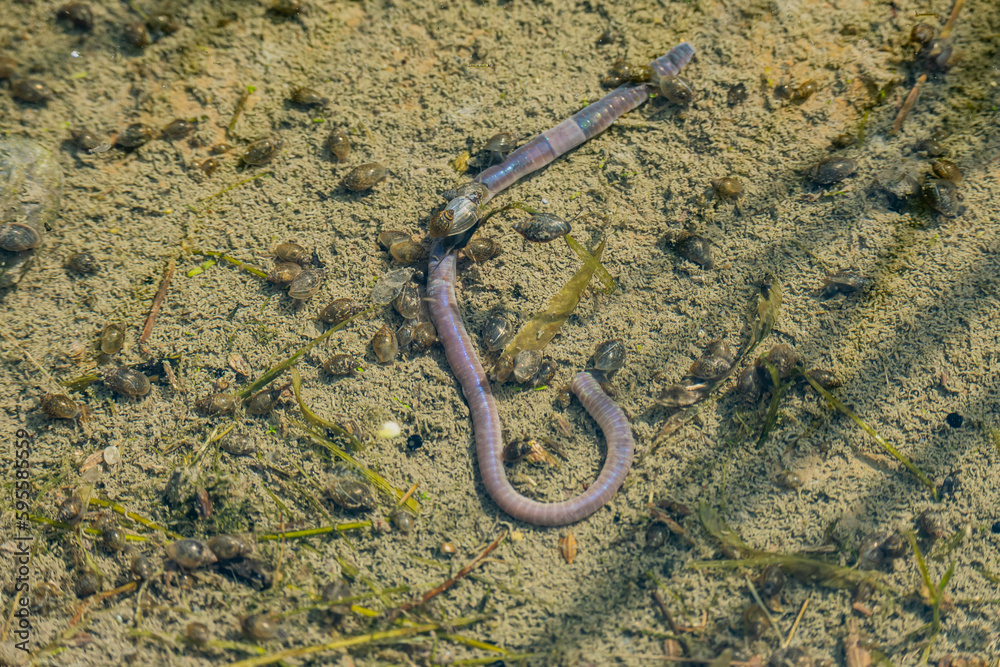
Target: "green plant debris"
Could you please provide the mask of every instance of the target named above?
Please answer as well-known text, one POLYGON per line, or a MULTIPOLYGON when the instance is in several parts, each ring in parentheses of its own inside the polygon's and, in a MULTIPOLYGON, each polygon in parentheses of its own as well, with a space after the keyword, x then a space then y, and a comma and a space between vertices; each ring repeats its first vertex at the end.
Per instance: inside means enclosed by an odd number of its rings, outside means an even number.
POLYGON ((150 529, 161 532, 173 539, 183 539, 183 536, 176 533, 138 514, 127 510, 119 504, 96 498, 90 497, 89 504, 108 509, 110 509, 114 512, 150 529))
MULTIPOLYGON (((262 279, 266 279, 268 275, 267 272, 232 257, 221 252, 208 250, 196 249, 190 249, 191 254, 197 254, 221 259, 262 279)), ((199 267, 188 272, 188 277, 193 277, 201 273, 215 263, 213 260, 211 263, 207 262, 202 263, 199 267)))
MULTIPOLYGON (((33 522, 64 530, 72 530, 73 526, 65 523, 43 517, 33 515, 29 515, 29 520, 33 522)), ((132 541, 143 542, 148 541, 145 536, 126 533, 124 537, 126 541, 132 541)), ((84 533, 98 537, 103 536, 104 531, 92 527, 84 528, 84 533)))
POLYGON ((604 286, 603 292, 609 295, 614 293, 617 287, 616 281, 602 264, 581 245, 567 233, 565 240, 569 246, 586 265, 592 268, 601 282, 604 286))
POLYGON ((207 260, 203 262, 197 267, 187 272, 186 276, 190 278, 194 277, 202 273, 213 266, 217 263, 215 260, 207 260))
POLYGON ((775 326, 779 316, 783 298, 782 285, 774 275, 768 274, 760 288, 760 292, 758 296, 757 311, 758 316, 753 325, 753 331, 750 344, 745 354, 749 354, 768 336, 775 326))
POLYGON ((802 556, 757 550, 746 545, 738 534, 721 519, 715 509, 703 501, 698 508, 698 516, 705 530, 720 543, 723 553, 732 558, 728 560, 708 561, 693 561, 688 567, 701 570, 710 569, 733 570, 745 567, 760 569, 776 564, 783 571, 804 581, 835 588, 854 588, 865 581, 884 591, 888 590, 874 572, 845 567, 802 556))
POLYGON ((952 562, 945 573, 936 585, 932 582, 925 560, 914 535, 912 531, 905 531, 904 534, 909 542, 915 556, 920 573, 923 581, 923 585, 920 591, 925 603, 932 608, 932 621, 929 625, 929 632, 927 642, 922 655, 922 664, 926 664, 929 656, 930 650, 934 640, 941 630, 941 604, 945 599, 945 590, 954 573, 956 564, 952 562))
POLYGON ((728 371, 713 381, 704 392, 704 397, 693 406, 676 410, 663 424, 654 439, 652 446, 640 454, 633 467, 638 468, 647 457, 656 452, 668 438, 693 419, 725 382, 725 380, 739 369, 741 360, 751 354, 773 329, 779 317, 782 303, 782 286, 775 276, 767 273, 758 293, 756 315, 751 323, 751 335, 741 347, 728 371))
POLYGON ((81 391, 85 389, 92 383, 101 379, 101 375, 97 373, 92 373, 61 382, 61 385, 72 391, 81 391))
MULTIPOLYGON (((502 353, 512 359, 522 350, 540 350, 545 347, 576 307, 584 290, 594 273, 594 265, 585 265, 568 281, 550 301, 546 309, 535 315, 519 332, 502 353)), ((595 260, 599 260, 605 247, 605 241, 602 241, 593 253, 595 260)))
MULTIPOLYGON (((219 196, 253 181, 263 178, 273 176, 275 172, 269 170, 241 180, 215 193, 202 198, 197 201, 202 202, 207 202, 219 196)), ((189 204, 185 205, 192 211, 196 213, 200 213, 206 209, 199 209, 189 204)))
POLYGON ((311 411, 305 403, 301 394, 301 377, 297 369, 293 367, 290 370, 294 395, 301 412, 306 420, 318 427, 332 431, 349 442, 352 450, 358 451, 363 448, 362 443, 352 434, 336 423, 323 419, 311 411))
POLYGON ((763 446, 769 434, 777 422, 780 403, 781 399, 791 384, 791 381, 782 384, 780 376, 776 367, 766 359, 761 358, 762 363, 765 365, 770 374, 775 389, 772 394, 770 406, 766 415, 763 428, 757 442, 758 449, 763 446))
MULTIPOLYGON (((505 663, 515 664, 520 661, 524 661, 544 658, 547 654, 539 653, 505 653, 505 663)), ((457 660, 451 663, 452 665, 459 666, 490 665, 497 664, 497 660, 496 656, 488 656, 488 657, 465 659, 457 660)))
POLYGON ((236 106, 232 117, 228 125, 227 130, 228 133, 232 133, 240 117, 244 110, 250 95, 252 95, 257 89, 254 85, 249 85, 246 90, 242 92, 236 106))
POLYGON ((964 540, 967 534, 965 529, 960 529, 947 539, 937 544, 935 550, 929 555, 930 559, 939 562, 943 562, 964 540))
MULTIPOLYGON (((403 497, 404 492, 396 488, 382 477, 355 459, 343 449, 328 439, 313 426, 293 420, 293 424, 304 431, 312 441, 327 449, 332 454, 356 469, 361 475, 396 501, 403 497)), ((420 511, 420 504, 411 496, 404 505, 416 514, 420 511)))
POLYGON ((402 638, 442 630, 467 626, 484 620, 488 616, 479 615, 449 620, 439 623, 427 623, 415 624, 391 630, 363 634, 339 639, 321 644, 292 648, 231 663, 227 667, 257 667, 284 661, 290 658, 298 658, 323 652, 339 650, 361 645, 392 643, 402 638))
POLYGON ((454 633, 445 633, 440 636, 452 642, 462 644, 474 648, 495 652, 502 655, 508 655, 509 651, 501 647, 479 640, 454 633))
POLYGON ((876 433, 874 429, 841 402, 828 391, 818 384, 809 374, 803 375, 813 388, 830 404, 853 421, 866 432, 887 452, 901 463, 922 483, 929 489, 934 500, 938 500, 938 494, 933 482, 902 453, 876 433))
POLYGON ((324 341, 334 333, 342 329, 354 320, 366 315, 374 310, 375 306, 371 307, 332 327, 299 349, 290 357, 268 370, 258 379, 236 392, 236 396, 241 399, 245 399, 258 391, 279 376, 283 371, 292 366, 305 354, 324 341))
POLYGON ((286 539, 299 539, 332 533, 333 532, 342 533, 351 530, 356 530, 364 528, 370 528, 372 525, 372 521, 366 520, 320 527, 277 533, 270 533, 257 536, 257 541, 272 541, 286 539))
POLYGON ((994 444, 997 451, 998 455, 1000 455, 1000 431, 996 428, 992 427, 988 427, 989 432, 994 444))
POLYGON ((484 227, 487 221, 493 216, 506 211, 514 209, 525 211, 530 215, 535 215, 543 212, 541 211, 521 202, 512 202, 487 212, 483 215, 479 223, 480 228, 484 227))

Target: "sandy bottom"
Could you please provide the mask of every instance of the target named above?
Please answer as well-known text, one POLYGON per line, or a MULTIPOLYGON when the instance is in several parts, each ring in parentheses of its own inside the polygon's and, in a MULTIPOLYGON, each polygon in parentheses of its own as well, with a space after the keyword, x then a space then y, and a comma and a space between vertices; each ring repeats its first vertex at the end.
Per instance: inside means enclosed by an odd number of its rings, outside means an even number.
MULTIPOLYGON (((573 665, 658 664, 669 651, 700 661, 765 661, 789 641, 817 664, 868 664, 845 652, 860 637, 860 652, 901 666, 959 656, 1000 657, 1000 485, 1000 354, 1000 115, 1000 5, 969 0, 951 36, 962 61, 947 73, 932 73, 898 136, 888 130, 922 69, 906 41, 920 19, 940 30, 951 7, 941 2, 463 3, 310 1, 300 16, 278 16, 262 2, 167 3, 180 28, 142 50, 126 45, 124 25, 139 18, 125 3, 93 3, 94 30, 83 34, 55 21, 57 1, 9 2, 0 21, 0 53, 14 57, 19 75, 45 80, 55 97, 41 107, 13 100, 10 82, 0 82, 0 130, 34 139, 54 152, 66 175, 61 213, 25 279, 2 295, 1 391, 7 498, 13 497, 15 431, 32 433, 30 526, 20 529, 7 499, 2 513, 0 665, 27 661, 6 621, 16 609, 16 535, 34 535, 30 568, 31 656, 40 665, 215 665, 376 632, 390 633, 344 651, 330 648, 282 664, 386 665, 485 664, 573 665), (403 324, 392 307, 378 307, 300 359, 303 399, 319 416, 356 422, 368 446, 356 457, 401 490, 417 483, 415 528, 406 535, 393 524, 394 498, 379 493, 376 510, 352 514, 333 504, 326 490, 346 473, 305 431, 296 401, 284 397, 270 414, 204 417, 193 404, 219 387, 240 388, 328 328, 316 312, 339 296, 368 304, 373 282, 396 265, 375 239, 384 230, 421 234, 445 191, 490 163, 482 148, 492 134, 509 130, 523 143, 604 94, 599 82, 617 58, 644 64, 684 39, 698 50, 685 75, 697 93, 686 108, 657 97, 593 140, 497 197, 574 218, 573 236, 589 246, 606 237, 605 264, 620 286, 612 296, 591 288, 545 353, 561 367, 549 390, 497 387, 500 415, 511 438, 549 439, 567 456, 557 467, 520 462, 507 469, 519 489, 544 501, 570 497, 595 479, 605 452, 599 429, 575 400, 562 408, 558 390, 605 339, 621 338, 630 354, 612 387, 633 425, 639 458, 623 491, 595 516, 565 529, 513 523, 494 506, 479 480, 467 407, 441 347, 377 364, 369 342, 379 328, 403 324), (936 494, 800 380, 787 389, 768 438, 759 442, 770 400, 743 402, 732 376, 665 438, 656 436, 675 411, 654 402, 663 387, 679 381, 713 338, 742 344, 765 274, 784 288, 780 319, 754 356, 782 343, 792 346, 806 368, 828 368, 843 382, 834 394, 925 474, 936 494), (714 510, 754 551, 793 554, 851 568, 871 535, 913 531, 934 585, 954 567, 942 595, 926 590, 911 547, 876 565, 877 592, 856 602, 854 586, 793 578, 768 602, 774 625, 744 620, 761 568, 699 569, 692 564, 728 557, 696 515, 699 506, 714 510), (137 591, 128 586, 133 552, 162 567, 169 533, 194 538, 236 533, 252 544, 269 589, 213 568, 160 574, 137 591), (895 203, 880 188, 894 170, 930 171, 916 143, 933 137, 964 173, 961 216, 895 203), (223 262, 197 272, 211 249, 269 270, 271 248, 289 240, 304 245, 326 272, 319 294, 297 307, 282 289, 223 262), (89 411, 87 420, 50 420, 39 401, 63 382, 118 365, 136 366, 155 378, 148 397, 130 400, 97 382, 70 394, 89 411), (131 549, 110 553, 96 536, 50 525, 66 499, 86 489, 158 529, 92 504, 79 527, 120 525, 131 549), (91 153, 73 146, 69 129, 88 129, 109 145, 131 123, 160 128, 177 117, 198 122, 189 137, 91 153), (419 596, 461 569, 506 530, 508 536, 481 566, 450 590, 392 622, 384 613, 419 596), (682 231, 711 240, 716 266, 709 271, 677 254, 666 239, 682 231), (856 173, 831 186, 815 186, 804 172, 831 153, 856 160, 856 173), (316 605, 325 584, 344 580, 356 606, 337 622, 316 605), (378 161, 389 177, 365 193, 348 192, 340 181, 355 166, 378 161), (256 642, 240 634, 241 616, 280 613, 281 636, 256 642), (264 166, 244 166, 237 156, 251 141, 278 134, 284 147, 264 166), (824 296, 824 278, 843 269, 871 279, 862 293, 824 296), (361 356, 367 369, 357 377, 331 378, 320 366, 334 352, 361 356), (126 345, 111 359, 96 354, 97 337, 109 321, 126 325, 126 345), (166 270, 177 266, 151 336, 140 346, 139 335, 166 270), (368 520, 370 527, 269 542, 264 536, 368 520), (333 128, 347 132, 354 147, 345 164, 334 162, 323 144, 333 128), (775 99, 773 87, 813 80, 818 90, 802 102, 775 99), (746 188, 736 204, 714 196, 711 182, 731 174, 746 188), (302 85, 330 99, 326 106, 304 109, 285 100, 302 85), (71 253, 93 253, 100 270, 82 276, 64 268, 71 253), (220 449, 219 436, 231 428, 250 444, 246 456, 220 449), (198 647, 183 640, 192 621, 207 625, 208 644, 198 647), (111 445, 121 454, 115 466, 84 464, 111 445), (936 541, 917 525, 925 510, 941 525, 936 541), (207 177, 198 167, 222 143, 218 170, 207 177), (403 427, 397 439, 374 438, 386 420, 403 427), (578 553, 568 564, 558 546, 572 532, 578 553), (831 149, 831 140, 845 132, 855 138, 848 148, 831 149), (931 599, 940 598, 940 628, 935 636, 931 599), (233 354, 249 366, 248 377, 233 370, 233 354)), ((504 247, 495 261, 460 267, 458 297, 474 340, 490 311, 500 306, 530 318, 581 265, 565 244, 527 245, 512 228, 523 212, 495 216, 482 232, 504 247)))

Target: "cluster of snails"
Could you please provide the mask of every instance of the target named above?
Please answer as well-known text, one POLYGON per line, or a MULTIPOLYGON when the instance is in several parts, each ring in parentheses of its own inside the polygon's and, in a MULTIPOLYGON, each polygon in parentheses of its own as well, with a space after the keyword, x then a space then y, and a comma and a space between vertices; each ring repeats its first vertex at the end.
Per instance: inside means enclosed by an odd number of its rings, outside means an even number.
MULTIPOLYGON (((544 359, 541 350, 520 350, 514 357, 502 354, 493 369, 492 374, 495 380, 502 383, 513 377, 515 381, 521 384, 537 379, 535 386, 547 385, 555 375, 559 365, 551 359, 544 359)), ((487 349, 491 352, 502 352, 511 341, 516 333, 520 319, 516 313, 502 308, 497 308, 488 315, 481 330, 481 337, 487 349)))
POLYGON ((708 344, 706 353, 692 364, 686 375, 687 379, 680 383, 668 385, 660 393, 657 402, 666 407, 685 407, 695 404, 707 396, 707 392, 714 384, 729 374, 736 359, 736 354, 728 343, 723 339, 715 339, 708 344))
POLYGON ((894 209, 904 209, 912 205, 920 204, 947 217, 955 217, 963 214, 962 196, 957 186, 963 179, 963 173, 955 162, 944 157, 948 153, 940 142, 948 135, 942 129, 935 129, 929 138, 918 141, 912 148, 915 152, 928 160, 922 167, 911 161, 907 161, 887 170, 876 178, 874 189, 884 192, 894 209))
POLYGON ((268 281, 283 287, 287 287, 287 294, 297 302, 302 302, 309 299, 317 293, 322 285, 325 274, 322 269, 311 267, 312 256, 303 246, 292 242, 278 244, 274 250, 275 260, 274 266, 267 276, 268 281))
POLYGON ((912 28, 909 41, 918 48, 915 58, 915 62, 932 72, 944 73, 958 63, 962 55, 954 49, 950 41, 945 37, 936 35, 935 29, 927 23, 920 23, 912 28))
POLYGON ((426 303, 422 272, 413 272, 412 276, 400 286, 398 293, 392 300, 392 306, 404 319, 404 323, 394 333, 386 323, 377 331, 372 340, 372 348, 379 362, 384 364, 393 362, 401 348, 416 353, 426 352, 437 340, 437 331, 430 319, 426 303))
MULTIPOLYGON (((774 387, 773 378, 768 363, 775 370, 780 381, 789 379, 800 366, 800 360, 797 353, 790 345, 782 343, 772 347, 766 355, 757 358, 754 363, 745 368, 737 377, 736 388, 743 400, 749 403, 756 403, 763 395, 774 387)), ((841 386, 840 380, 830 371, 823 369, 812 369, 806 373, 824 389, 831 389, 841 386)))
POLYGON ((773 94, 776 99, 789 102, 793 104, 802 104, 819 90, 819 84, 814 80, 809 79, 795 87, 788 84, 779 84, 774 87, 773 94))
POLYGON ((618 58, 612 64, 609 74, 602 78, 601 85, 606 88, 615 88, 622 85, 649 83, 655 84, 661 95, 670 103, 684 107, 691 103, 695 96, 694 88, 688 80, 676 75, 661 76, 658 80, 654 80, 654 72, 650 65, 633 65, 626 62, 622 58, 618 58))

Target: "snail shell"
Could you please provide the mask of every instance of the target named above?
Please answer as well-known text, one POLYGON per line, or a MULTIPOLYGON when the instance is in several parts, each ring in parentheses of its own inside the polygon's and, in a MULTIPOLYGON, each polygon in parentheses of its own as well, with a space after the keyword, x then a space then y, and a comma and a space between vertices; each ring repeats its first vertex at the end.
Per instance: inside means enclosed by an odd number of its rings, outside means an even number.
POLYGON ((41 242, 41 234, 33 227, 24 223, 9 223, 0 228, 0 248, 14 252, 21 252, 37 247, 41 242))

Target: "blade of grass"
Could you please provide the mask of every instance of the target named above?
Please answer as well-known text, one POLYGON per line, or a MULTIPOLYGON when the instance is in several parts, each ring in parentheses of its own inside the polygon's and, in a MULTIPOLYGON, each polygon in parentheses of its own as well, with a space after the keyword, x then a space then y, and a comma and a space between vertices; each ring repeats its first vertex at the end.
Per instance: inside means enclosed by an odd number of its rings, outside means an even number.
POLYGON ((126 517, 146 527, 163 533, 173 539, 184 539, 182 536, 142 516, 127 510, 121 505, 100 499, 91 497, 89 500, 89 504, 109 509, 118 514, 126 517))
POLYGON ((763 444, 776 423, 781 399, 791 383, 782 384, 779 373, 776 367, 766 359, 761 358, 762 363, 766 366, 770 374, 774 388, 769 409, 766 416, 763 429, 757 441, 757 447, 760 448, 763 444))
POLYGON ((290 371, 294 396, 302 413, 306 420, 318 427, 332 431, 349 442, 353 451, 358 451, 363 449, 361 442, 353 435, 337 424, 321 418, 311 411, 305 403, 301 395, 301 377, 297 369, 292 367, 290 371))
POLYGON ((287 649, 262 656, 230 663, 227 667, 258 667, 275 663, 290 658, 297 658, 322 652, 331 651, 369 644, 376 644, 390 641, 414 635, 427 633, 446 628, 455 628, 470 625, 482 620, 487 617, 481 615, 464 618, 455 619, 440 623, 423 623, 391 630, 370 633, 339 639, 321 644, 287 649))
POLYGON ((328 338, 334 333, 342 329, 351 322, 373 311, 376 306, 372 306, 367 309, 337 324, 296 351, 292 356, 276 365, 267 371, 259 378, 235 393, 238 398, 244 399, 256 392, 271 382, 285 370, 293 365, 304 355, 328 338))
MULTIPOLYGON (((396 501, 403 497, 405 492, 395 487, 382 477, 355 459, 347 452, 328 439, 313 426, 292 419, 292 423, 305 432, 312 441, 325 448, 336 457, 344 461, 354 468, 369 481, 396 501)), ((420 511, 420 504, 412 497, 405 501, 405 506, 416 513, 420 511)))
POLYGON ((260 535, 256 539, 259 541, 274 541, 284 539, 298 539, 337 532, 340 533, 349 530, 354 530, 364 528, 369 528, 373 525, 371 521, 367 520, 363 521, 350 522, 328 526, 277 533, 260 535))
POLYGON ((938 500, 938 492, 932 481, 914 464, 902 453, 876 433, 874 429, 817 382, 808 374, 804 374, 805 378, 816 391, 831 405, 853 421, 873 438, 877 444, 901 463, 922 483, 929 489, 934 500, 938 500))

